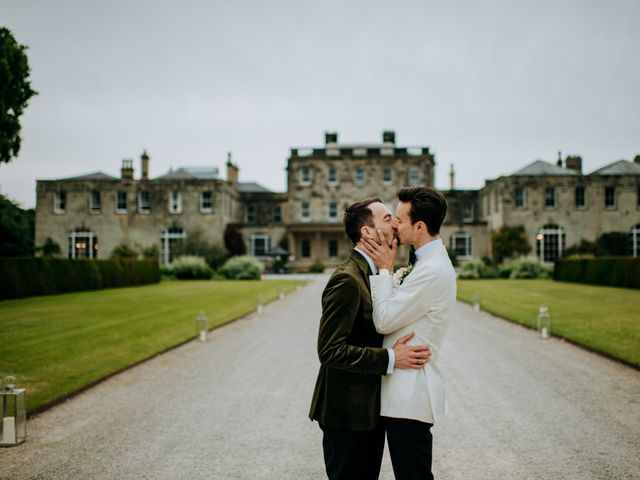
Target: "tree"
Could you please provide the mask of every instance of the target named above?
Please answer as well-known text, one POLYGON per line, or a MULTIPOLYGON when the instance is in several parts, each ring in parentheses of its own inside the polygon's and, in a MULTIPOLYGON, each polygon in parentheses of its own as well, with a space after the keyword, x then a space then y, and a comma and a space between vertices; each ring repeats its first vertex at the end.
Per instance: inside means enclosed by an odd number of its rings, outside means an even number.
POLYGON ((526 255, 531 249, 526 237, 524 226, 519 225, 514 227, 503 226, 497 231, 491 231, 492 249, 492 256, 496 263, 501 264, 505 258, 510 258, 521 255, 526 255))
POLYGON ((199 256, 204 258, 209 266, 214 270, 221 266, 228 257, 227 251, 221 242, 209 240, 203 230, 197 228, 187 233, 186 238, 176 243, 174 251, 174 256, 199 256))
POLYGON ((14 157, 18 155, 21 144, 20 132, 21 128, 20 118, 30 98, 38 93, 32 89, 28 79, 30 71, 26 54, 26 47, 17 43, 11 32, 6 28, 0 26, 0 163, 8 163, 14 157))
POLYGON ((624 256, 630 254, 629 241, 629 234, 625 232, 608 232, 602 234, 596 241, 596 254, 599 256, 624 256))
POLYGON ((36 249, 41 252, 44 257, 51 257, 61 254, 61 248, 51 237, 47 237, 44 244, 36 249))
POLYGON ((246 248, 240 228, 237 224, 228 224, 225 229, 224 236, 224 240, 225 246, 230 255, 234 256, 240 256, 246 254, 246 248))
POLYGON ((35 214, 34 209, 24 210, 5 197, 0 194, 0 256, 31 256, 34 252, 34 240, 35 214))

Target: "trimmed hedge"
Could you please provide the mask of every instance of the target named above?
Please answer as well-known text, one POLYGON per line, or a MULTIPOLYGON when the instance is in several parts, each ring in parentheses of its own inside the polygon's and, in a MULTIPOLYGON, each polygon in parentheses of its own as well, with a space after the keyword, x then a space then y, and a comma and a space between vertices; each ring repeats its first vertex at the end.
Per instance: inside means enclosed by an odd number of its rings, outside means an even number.
POLYGON ((53 258, 36 258, 32 257, 16 258, 0 258, 0 300, 25 297, 104 288, 119 287, 156 283, 160 281, 160 269, 156 261, 110 260, 73 260, 53 258))
POLYGON ((560 259, 555 262, 553 274, 553 279, 557 281, 561 281, 621 287, 628 288, 640 288, 640 258, 628 257, 599 257, 593 258, 560 259))

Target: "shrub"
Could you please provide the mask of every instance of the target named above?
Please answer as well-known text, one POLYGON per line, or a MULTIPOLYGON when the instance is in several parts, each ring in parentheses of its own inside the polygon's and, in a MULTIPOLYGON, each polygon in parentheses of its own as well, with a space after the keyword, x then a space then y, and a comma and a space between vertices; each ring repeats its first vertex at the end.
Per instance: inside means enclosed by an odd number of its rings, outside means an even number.
POLYGON ((522 257, 520 258, 516 259, 509 263, 508 267, 510 270, 509 278, 516 279, 547 278, 549 272, 545 266, 537 259, 522 257))
POLYGON ((482 272, 485 267, 484 263, 478 259, 472 259, 462 264, 459 274, 459 278, 464 279, 477 279, 482 278, 482 272))
POLYGON ((171 268, 174 274, 177 279, 210 279, 213 275, 213 271, 207 264, 203 257, 193 256, 182 256, 175 259, 171 264, 171 268))
POLYGON ((221 242, 210 240, 202 229, 197 228, 187 233, 186 238, 176 243, 174 250, 176 256, 196 256, 203 257, 209 266, 214 270, 220 267, 228 257, 228 252, 221 242))
POLYGON ((486 262, 480 259, 472 259, 462 264, 459 274, 459 278, 464 279, 494 278, 498 278, 498 269, 490 260, 491 265, 487 265, 486 262))
POLYGON ((219 273, 228 279, 245 280, 259 280, 264 269, 264 265, 254 257, 246 256, 238 256, 228 259, 220 269, 219 273))
POLYGON ((309 268, 309 273, 323 273, 325 269, 324 265, 320 260, 316 260, 309 268))

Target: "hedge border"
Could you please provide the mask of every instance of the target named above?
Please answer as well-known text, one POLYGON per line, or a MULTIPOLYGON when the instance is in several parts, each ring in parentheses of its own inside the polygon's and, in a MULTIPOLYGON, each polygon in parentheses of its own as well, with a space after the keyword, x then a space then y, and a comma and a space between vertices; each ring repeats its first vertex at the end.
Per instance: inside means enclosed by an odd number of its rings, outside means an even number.
POLYGON ((639 289, 640 289, 640 258, 632 257, 599 257, 595 258, 562 259, 555 262, 553 274, 553 280, 560 281, 639 289))
POLYGON ((107 260, 74 260, 54 258, 18 257, 0 257, 0 300, 20 298, 41 295, 46 295, 106 288, 121 287, 158 283, 161 278, 159 266, 156 261, 144 261, 117 259, 107 260))

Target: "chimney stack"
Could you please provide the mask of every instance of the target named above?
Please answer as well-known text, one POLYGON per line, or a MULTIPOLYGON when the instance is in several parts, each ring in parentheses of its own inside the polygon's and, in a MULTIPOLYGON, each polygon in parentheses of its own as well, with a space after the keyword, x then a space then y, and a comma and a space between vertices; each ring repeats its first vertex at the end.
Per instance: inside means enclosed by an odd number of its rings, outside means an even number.
POLYGON ((335 132, 325 132, 325 144, 333 143, 337 143, 338 141, 338 134, 335 132))
POLYGON ((636 155, 633 161, 635 162, 633 163, 640 164, 640 155, 636 155))
POLYGON ((455 177, 454 166, 452 163, 450 166, 450 190, 453 191, 454 189, 454 181, 455 177))
POLYGON ((140 158, 141 158, 141 180, 148 180, 149 176, 148 177, 149 171, 149 157, 146 151, 147 150, 144 150, 140 158))
POLYGON ((395 132, 390 130, 386 130, 388 131, 383 131, 383 142, 386 143, 390 143, 395 144, 395 132))
POLYGON ((226 165, 227 169, 227 181, 234 184, 238 182, 239 174, 239 170, 237 166, 232 163, 231 159, 232 155, 230 151, 227 154, 227 161, 226 165))
POLYGON ((565 167, 568 169, 574 170, 580 173, 582 173, 582 160, 581 156, 575 155, 571 155, 566 157, 565 162, 565 167))
POLYGON ((133 160, 129 159, 123 159, 122 162, 121 174, 121 178, 124 180, 133 180, 134 173, 133 164, 133 160))
POLYGON ((558 156, 557 165, 558 167, 562 167, 562 160, 561 151, 558 151, 558 156))

